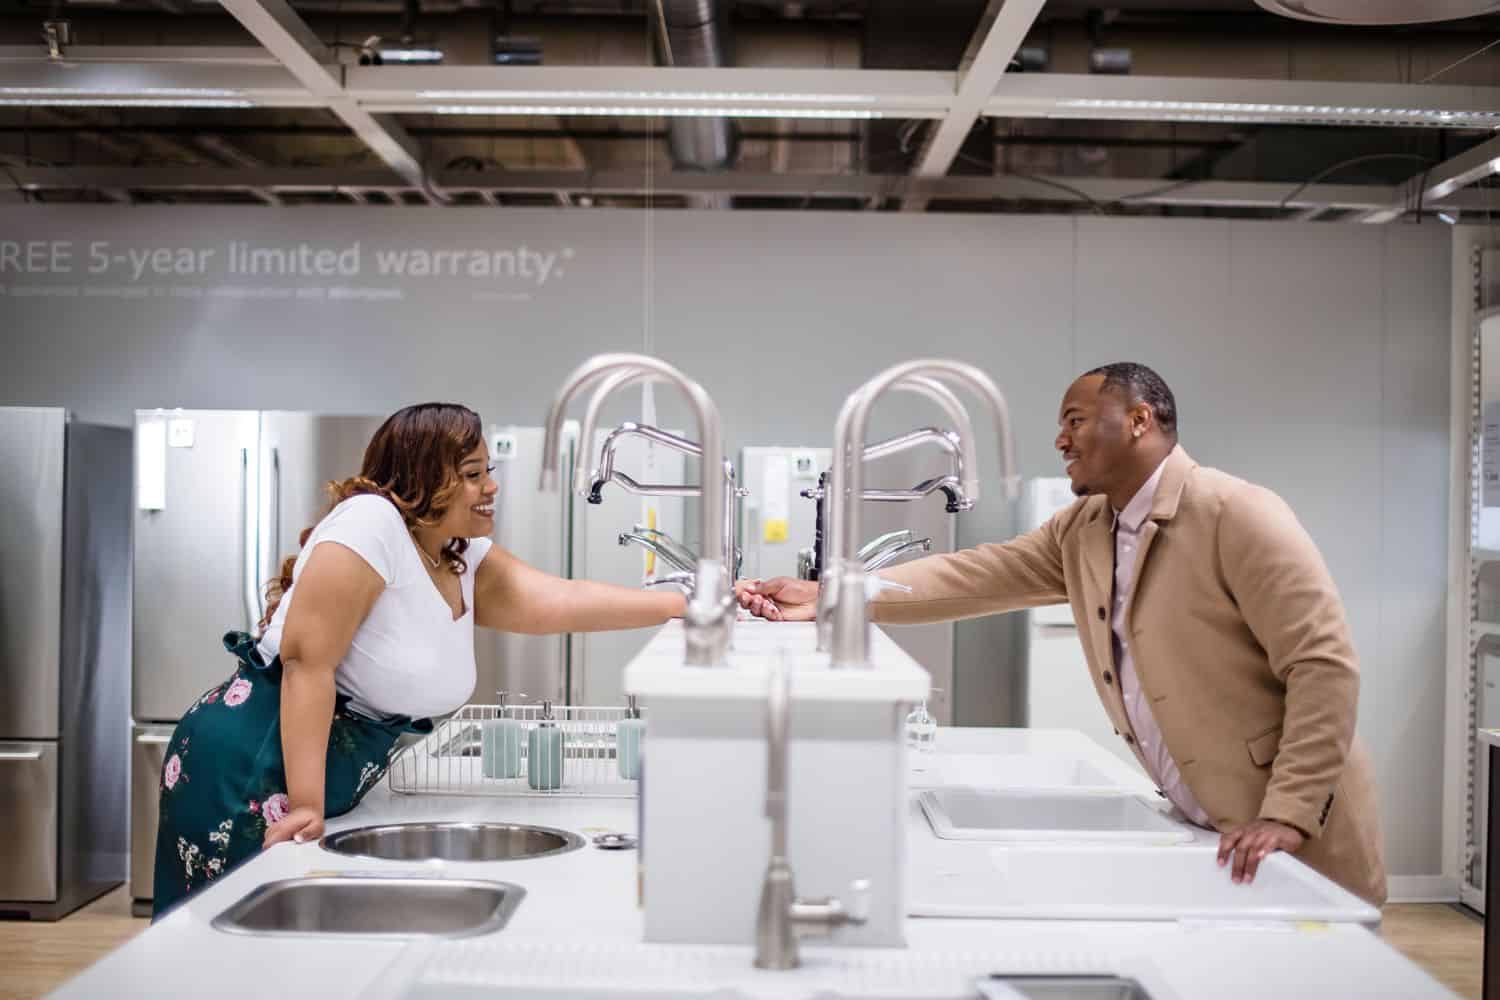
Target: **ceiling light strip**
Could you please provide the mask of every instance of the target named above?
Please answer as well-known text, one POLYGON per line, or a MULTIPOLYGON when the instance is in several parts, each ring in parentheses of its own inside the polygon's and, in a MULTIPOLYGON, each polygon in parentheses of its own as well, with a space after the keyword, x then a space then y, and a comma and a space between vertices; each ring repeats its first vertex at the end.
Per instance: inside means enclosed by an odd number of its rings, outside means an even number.
POLYGON ((97 95, 100 99, 119 98, 127 96, 149 98, 241 98, 244 92, 237 89, 209 88, 190 88, 152 87, 106 90, 97 88, 44 86, 38 87, 20 87, 0 86, 0 96, 70 96, 97 95))
POLYGON ((714 91, 693 92, 681 91, 551 90, 515 90, 477 89, 473 90, 423 90, 417 95, 424 99, 464 101, 473 100, 523 101, 560 101, 691 102, 723 102, 757 104, 785 103, 799 105, 833 104, 838 105, 865 105, 877 103, 873 95, 714 91))
POLYGON ((0 107, 108 107, 236 109, 257 107, 254 101, 239 99, 188 98, 160 98, 108 97, 91 98, 39 96, 24 98, 0 97, 0 107))
MULTIPOLYGON (((1157 118, 1163 113, 1200 114, 1210 116, 1233 116, 1233 121, 1248 115, 1266 116, 1300 116, 1317 119, 1386 120, 1416 123, 1425 122, 1448 125, 1475 122, 1490 125, 1500 123, 1500 111, 1378 107, 1345 105, 1284 104, 1236 102, 1080 98, 1059 100, 1055 103, 1059 109, 1149 111, 1157 118)), ((1004 104, 991 104, 998 113, 1003 113, 1004 104)))
MULTIPOLYGON (((784 107, 712 107, 623 105, 619 106, 582 105, 448 104, 428 106, 371 106, 370 110, 389 111, 399 113, 424 113, 452 115, 565 116, 596 117, 712 117, 840 119, 871 119, 887 117, 888 113, 871 109, 784 107)), ((940 111, 891 112, 894 117, 920 117, 940 115, 940 111)))

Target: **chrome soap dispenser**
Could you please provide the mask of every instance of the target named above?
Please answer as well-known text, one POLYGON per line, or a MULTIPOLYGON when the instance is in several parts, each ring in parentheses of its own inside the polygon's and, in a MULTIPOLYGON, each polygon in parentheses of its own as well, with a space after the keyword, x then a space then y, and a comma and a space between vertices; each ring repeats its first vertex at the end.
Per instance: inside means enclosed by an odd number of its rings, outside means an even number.
POLYGON ((550 700, 544 700, 541 719, 528 734, 527 745, 528 754, 527 775, 529 787, 538 790, 555 790, 563 785, 564 739, 562 730, 557 726, 550 700))
POLYGON ((640 776, 640 757, 645 731, 645 721, 641 718, 635 695, 629 695, 627 701, 627 716, 616 725, 616 753, 618 774, 622 779, 637 780, 640 776))

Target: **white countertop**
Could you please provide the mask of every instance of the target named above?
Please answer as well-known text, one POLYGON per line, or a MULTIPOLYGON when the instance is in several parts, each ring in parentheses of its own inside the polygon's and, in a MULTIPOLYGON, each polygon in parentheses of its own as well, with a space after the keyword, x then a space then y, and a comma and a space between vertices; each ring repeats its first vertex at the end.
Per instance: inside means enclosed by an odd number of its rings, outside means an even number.
POLYGON ((1481 741, 1491 746, 1500 746, 1500 729, 1481 729, 1476 730, 1481 741))
POLYGON ((856 702, 916 702, 930 695, 930 675, 881 629, 870 628, 870 660, 877 665, 862 669, 832 669, 830 654, 817 651, 816 625, 811 622, 775 623, 753 618, 736 622, 727 664, 721 667, 688 667, 683 664, 686 637, 681 619, 665 624, 625 669, 622 679, 625 692, 650 699, 660 697, 704 697, 764 701, 769 672, 782 656, 790 676, 790 696, 793 701, 856 702))
MULTIPOLYGON (((789 973, 758 972, 751 968, 752 949, 641 945, 641 912, 636 905, 636 852, 583 849, 558 856, 516 862, 431 865, 357 860, 325 852, 315 844, 277 846, 221 879, 165 919, 64 986, 56 997, 251 998, 280 995, 397 1000, 420 978, 424 997, 466 984, 497 996, 537 995, 540 990, 676 989, 735 988, 749 995, 800 996, 855 983, 910 993, 911 978, 952 990, 981 969, 1011 972, 1108 971, 1135 974, 1158 998, 1297 996, 1419 997, 1452 995, 1372 933, 1355 925, 1271 921, 1092 922, 909 918, 906 949, 830 949, 804 945, 805 968, 789 973), (223 933, 209 926, 212 919, 254 887, 276 879, 334 871, 463 875, 519 883, 528 893, 504 930, 486 937, 442 942, 370 939, 263 937, 223 933)), ((635 800, 562 797, 413 797, 394 795, 382 783, 355 812, 329 822, 329 831, 380 823, 428 820, 514 821, 563 828, 586 834, 603 830, 636 832, 635 800)), ((1074 731, 939 729, 935 758, 970 753, 1081 756, 1126 789, 1152 794, 1152 786, 1112 755, 1074 731)), ((914 821, 912 838, 932 838, 931 830, 914 821)))

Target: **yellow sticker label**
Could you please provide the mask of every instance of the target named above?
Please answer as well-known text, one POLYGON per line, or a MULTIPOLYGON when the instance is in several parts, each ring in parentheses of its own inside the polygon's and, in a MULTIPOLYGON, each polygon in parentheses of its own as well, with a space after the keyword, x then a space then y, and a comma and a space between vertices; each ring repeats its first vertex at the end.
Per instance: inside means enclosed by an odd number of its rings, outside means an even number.
POLYGON ((763 531, 763 542, 770 543, 786 542, 788 538, 788 519, 769 519, 764 522, 763 531))
POLYGON ((1329 930, 1329 925, 1326 921, 1306 920, 1301 920, 1296 923, 1297 930, 1304 932, 1324 932, 1329 930))
MULTIPOLYGON (((645 560, 644 573, 647 578, 653 577, 655 570, 655 553, 647 549, 645 553, 645 560)), ((653 506, 646 510, 646 527, 655 532, 657 525, 657 511, 653 506)))

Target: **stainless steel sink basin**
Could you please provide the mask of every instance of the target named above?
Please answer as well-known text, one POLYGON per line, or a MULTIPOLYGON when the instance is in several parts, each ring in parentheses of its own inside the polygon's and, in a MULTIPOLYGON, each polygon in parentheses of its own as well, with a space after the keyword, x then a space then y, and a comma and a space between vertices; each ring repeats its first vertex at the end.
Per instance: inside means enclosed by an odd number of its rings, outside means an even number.
POLYGON ((356 828, 325 836, 320 843, 323 848, 344 855, 388 860, 411 861, 438 859, 448 861, 489 862, 539 858, 569 852, 585 846, 583 838, 569 831, 530 825, 487 823, 410 823, 356 828))
POLYGON ((256 888, 212 920, 212 926, 223 931, 248 934, 318 934, 384 936, 428 936, 461 937, 501 930, 526 893, 521 886, 491 881, 365 876, 316 876, 275 881, 256 888))
POLYGON ((1019 975, 1015 976, 994 976, 983 982, 990 989, 981 989, 981 995, 987 999, 1018 997, 1024 1000, 1151 1000, 1150 996, 1136 980, 1108 975, 1019 975))

